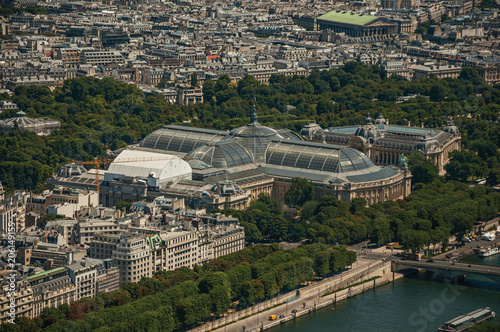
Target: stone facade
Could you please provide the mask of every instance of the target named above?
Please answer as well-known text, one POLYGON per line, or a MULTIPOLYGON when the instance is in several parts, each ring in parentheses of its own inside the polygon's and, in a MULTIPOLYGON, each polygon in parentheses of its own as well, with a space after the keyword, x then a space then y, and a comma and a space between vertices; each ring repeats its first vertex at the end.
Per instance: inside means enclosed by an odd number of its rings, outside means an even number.
POLYGON ((311 124, 305 127, 301 131, 302 136, 309 140, 341 145, 345 145, 363 152, 377 165, 400 165, 400 158, 404 155, 408 156, 413 153, 420 153, 433 162, 438 168, 440 176, 446 173, 445 168, 449 161, 449 155, 452 151, 461 149, 461 133, 451 120, 443 130, 426 128, 389 125, 389 121, 380 116, 372 123, 370 116, 365 120, 365 124, 361 126, 342 127, 330 128, 324 130, 316 124, 311 124))

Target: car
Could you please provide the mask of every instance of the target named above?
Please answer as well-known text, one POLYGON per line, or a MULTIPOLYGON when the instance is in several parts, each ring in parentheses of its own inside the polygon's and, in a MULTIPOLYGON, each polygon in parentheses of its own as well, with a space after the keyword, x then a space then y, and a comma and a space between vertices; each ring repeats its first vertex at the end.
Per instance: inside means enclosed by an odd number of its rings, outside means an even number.
POLYGON ((468 266, 469 267, 471 267, 470 263, 468 266))
POLYGON ((433 263, 435 261, 433 259, 429 259, 425 262, 433 263))
POLYGON ((477 248, 481 249, 484 248, 482 245, 477 245, 477 248))
POLYGON ((290 312, 294 313, 297 313, 297 309, 294 309, 290 312))
POLYGON ((286 317, 284 315, 280 315, 279 318, 281 319, 286 317))
POLYGON ((452 262, 451 265, 455 265, 455 262, 452 262))

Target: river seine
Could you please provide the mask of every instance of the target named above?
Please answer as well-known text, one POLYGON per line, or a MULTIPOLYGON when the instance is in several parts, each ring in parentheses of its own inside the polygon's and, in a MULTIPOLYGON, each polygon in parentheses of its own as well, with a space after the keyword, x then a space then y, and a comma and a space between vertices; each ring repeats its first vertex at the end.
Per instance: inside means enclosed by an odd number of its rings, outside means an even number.
MULTIPOLYGON (((327 307, 269 330, 273 332, 297 332, 366 331, 375 332, 390 331, 399 332, 436 331, 443 323, 456 317, 482 307, 491 307, 499 317, 500 313, 500 291, 490 289, 495 284, 488 284, 486 280, 475 280, 471 282, 476 286, 447 284, 430 280, 427 274, 423 272, 415 276, 396 280, 394 285, 388 284, 355 296, 354 298, 340 302, 335 306, 327 307)), ((500 254, 480 261, 473 257, 468 258, 470 262, 481 262, 500 266, 500 254)))

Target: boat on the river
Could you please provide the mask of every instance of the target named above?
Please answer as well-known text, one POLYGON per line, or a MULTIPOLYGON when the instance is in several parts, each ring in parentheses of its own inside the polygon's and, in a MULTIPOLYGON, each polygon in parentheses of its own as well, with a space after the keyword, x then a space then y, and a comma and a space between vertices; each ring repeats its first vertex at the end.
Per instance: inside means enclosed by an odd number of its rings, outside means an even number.
POLYGON ((486 308, 479 309, 467 314, 459 316, 447 322, 438 329, 439 331, 450 332, 463 331, 490 318, 495 317, 495 313, 488 307, 484 307, 486 308))
POLYGON ((489 248, 485 250, 482 250, 480 251, 478 256, 481 257, 487 257, 500 253, 500 248, 498 247, 494 247, 496 248, 489 248))

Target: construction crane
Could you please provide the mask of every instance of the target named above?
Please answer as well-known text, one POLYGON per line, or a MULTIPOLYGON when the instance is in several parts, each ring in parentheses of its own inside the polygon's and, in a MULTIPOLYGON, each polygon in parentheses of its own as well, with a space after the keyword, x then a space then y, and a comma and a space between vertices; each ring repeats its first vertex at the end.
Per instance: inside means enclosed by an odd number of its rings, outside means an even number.
MULTIPOLYGON (((77 161, 73 160, 72 163, 77 164, 84 165, 88 165, 95 166, 96 172, 96 190, 98 193, 98 202, 99 206, 101 205, 100 186, 100 178, 99 170, 101 169, 100 165, 105 165, 113 163, 121 163, 136 162, 153 161, 157 161, 168 160, 172 158, 172 155, 167 155, 164 157, 156 157, 134 158, 120 158, 119 160, 113 159, 102 159, 96 158, 92 160, 88 161, 77 161)), ((177 158, 184 159, 188 158, 184 156, 177 158)))
POLYGON ((101 205, 100 188, 100 182, 99 175, 100 165, 110 164, 114 160, 112 159, 101 159, 95 158, 94 160, 88 161, 77 161, 73 160, 72 163, 77 164, 84 165, 88 165, 95 166, 96 172, 96 190, 98 193, 98 203, 99 207, 101 205))

